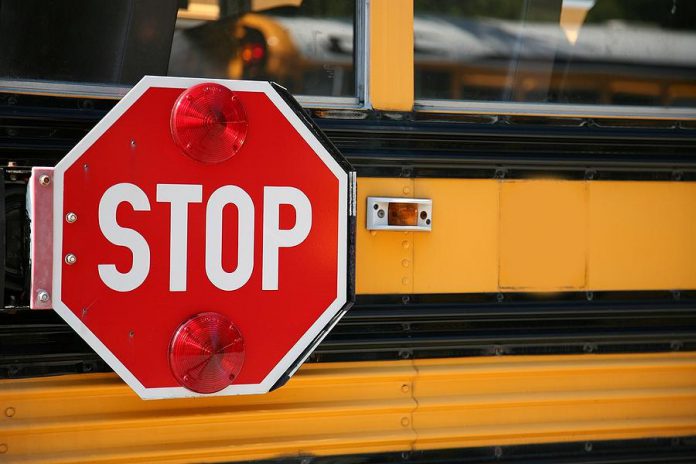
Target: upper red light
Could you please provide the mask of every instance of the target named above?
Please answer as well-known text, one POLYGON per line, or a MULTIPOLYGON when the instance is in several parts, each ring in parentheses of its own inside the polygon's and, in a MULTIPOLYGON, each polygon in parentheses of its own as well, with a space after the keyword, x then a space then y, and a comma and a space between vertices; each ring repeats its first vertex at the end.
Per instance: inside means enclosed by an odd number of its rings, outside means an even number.
POLYGON ((225 161, 233 156, 241 149, 247 134, 248 122, 243 105, 234 92, 222 85, 214 83, 202 83, 194 86, 184 91, 176 101, 172 110, 170 123, 172 136, 175 142, 185 154, 198 161, 206 163, 217 163, 225 161))
POLYGON ((223 389, 232 383, 241 370, 245 356, 244 341, 242 335, 233 323, 223 315, 213 312, 205 312, 197 315, 186 321, 178 328, 173 337, 170 345, 169 356, 170 367, 174 376, 181 385, 197 393, 213 393, 223 389))

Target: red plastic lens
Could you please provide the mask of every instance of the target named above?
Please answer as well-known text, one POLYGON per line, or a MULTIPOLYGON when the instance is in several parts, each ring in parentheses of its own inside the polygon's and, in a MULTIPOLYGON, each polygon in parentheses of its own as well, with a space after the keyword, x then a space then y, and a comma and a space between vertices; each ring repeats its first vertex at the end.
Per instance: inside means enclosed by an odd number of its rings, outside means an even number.
POLYGON ((172 111, 170 125, 173 138, 175 142, 185 154, 198 161, 206 163, 219 163, 227 160, 236 154, 242 146, 247 135, 248 123, 244 107, 233 91, 222 85, 213 83, 203 83, 192 87, 183 92, 175 103, 172 111))
POLYGON ((244 341, 240 332, 230 320, 221 314, 212 312, 206 312, 197 315, 186 321, 178 328, 173 337, 170 345, 169 356, 171 371, 180 384, 188 389, 198 393, 213 393, 223 389, 232 383, 241 370, 245 356, 244 341))

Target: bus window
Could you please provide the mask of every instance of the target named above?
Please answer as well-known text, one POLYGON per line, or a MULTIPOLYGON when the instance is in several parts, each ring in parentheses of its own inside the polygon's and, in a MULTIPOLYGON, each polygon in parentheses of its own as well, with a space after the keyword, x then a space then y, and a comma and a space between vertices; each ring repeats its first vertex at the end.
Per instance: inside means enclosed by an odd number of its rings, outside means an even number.
POLYGON ((147 74, 160 75, 166 73, 176 9, 176 0, 113 0, 102 2, 90 0, 64 0, 58 1, 32 0, 1 0, 0 5, 0 80, 13 81, 26 80, 117 85, 132 85, 147 74))
POLYGON ((239 79, 272 80, 284 86, 293 94, 315 96, 356 97, 354 48, 356 0, 256 0, 251 2, 228 0, 189 0, 179 9, 169 65, 168 75, 239 79))
POLYGON ((696 2, 680 0, 495 0, 462 2, 458 0, 415 0, 414 40, 415 46, 415 96, 417 100, 462 100, 475 101, 675 107, 693 105, 696 94, 696 2))

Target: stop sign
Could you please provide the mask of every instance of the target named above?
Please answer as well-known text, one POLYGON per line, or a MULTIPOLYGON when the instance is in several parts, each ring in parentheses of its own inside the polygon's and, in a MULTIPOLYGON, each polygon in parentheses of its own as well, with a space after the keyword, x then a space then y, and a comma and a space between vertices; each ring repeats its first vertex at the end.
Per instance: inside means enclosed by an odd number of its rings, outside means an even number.
POLYGON ((352 302, 352 287, 349 252, 352 248, 352 177, 350 166, 281 87, 266 82, 205 80, 182 78, 146 77, 137 84, 54 169, 54 219, 53 302, 54 308, 142 398, 172 398, 207 394, 228 395, 267 392, 290 376, 352 302))

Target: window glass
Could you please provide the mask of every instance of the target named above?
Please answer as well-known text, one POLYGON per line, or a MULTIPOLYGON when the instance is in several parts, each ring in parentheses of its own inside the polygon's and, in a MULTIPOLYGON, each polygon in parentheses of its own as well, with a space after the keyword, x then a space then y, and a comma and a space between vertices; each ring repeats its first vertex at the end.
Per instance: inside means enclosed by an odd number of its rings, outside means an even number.
POLYGON ((415 40, 415 95, 417 99, 445 99, 508 102, 674 106, 696 106, 696 2, 683 0, 415 0, 414 36, 415 40))
POLYGON ((291 93, 303 95, 351 97, 355 96, 354 36, 356 0, 258 0, 254 1, 216 0, 189 0, 179 9, 169 65, 169 75, 240 79, 272 80, 286 87, 291 93))

